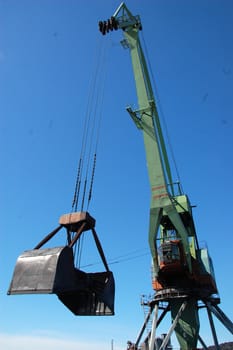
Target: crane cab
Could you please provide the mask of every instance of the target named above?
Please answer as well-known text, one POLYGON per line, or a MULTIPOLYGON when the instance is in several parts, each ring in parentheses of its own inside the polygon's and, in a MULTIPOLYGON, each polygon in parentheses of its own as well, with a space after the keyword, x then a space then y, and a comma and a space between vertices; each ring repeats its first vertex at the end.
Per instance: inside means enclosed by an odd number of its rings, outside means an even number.
MULTIPOLYGON (((179 239, 173 239, 169 240, 165 240, 158 248, 158 271, 156 277, 152 273, 152 286, 155 291, 159 291, 165 288, 176 288, 178 281, 183 284, 186 279, 187 269, 187 265, 181 240, 179 239)), ((152 266, 152 272, 153 270, 153 264, 152 266)))
POLYGON ((161 245, 158 250, 158 257, 159 263, 160 273, 166 274, 175 273, 179 273, 184 270, 185 262, 184 254, 182 245, 180 240, 176 239, 174 240, 168 240, 161 244, 161 245))

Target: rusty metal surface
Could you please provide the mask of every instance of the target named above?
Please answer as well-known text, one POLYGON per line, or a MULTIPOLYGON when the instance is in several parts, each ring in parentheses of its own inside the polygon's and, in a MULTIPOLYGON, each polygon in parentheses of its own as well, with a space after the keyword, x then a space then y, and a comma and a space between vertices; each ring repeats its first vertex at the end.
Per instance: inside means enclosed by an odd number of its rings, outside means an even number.
POLYGON ((86 223, 85 228, 85 230, 88 230, 95 227, 95 219, 87 212, 73 212, 75 213, 70 213, 62 215, 59 220, 59 224, 67 228, 72 232, 76 232, 82 224, 84 222, 86 223))

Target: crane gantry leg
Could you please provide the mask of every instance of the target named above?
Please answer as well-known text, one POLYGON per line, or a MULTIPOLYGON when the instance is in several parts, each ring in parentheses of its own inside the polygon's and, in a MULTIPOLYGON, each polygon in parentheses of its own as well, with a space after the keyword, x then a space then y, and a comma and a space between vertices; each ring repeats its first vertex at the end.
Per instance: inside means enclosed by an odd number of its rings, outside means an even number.
POLYGON ((154 350, 154 348, 156 332, 158 317, 158 306, 159 308, 158 304, 155 304, 154 309, 154 315, 152 323, 152 327, 151 332, 149 344, 149 350, 154 350))
MULTIPOLYGON (((141 342, 140 347, 146 350, 164 350, 169 348, 169 342, 173 333, 179 325, 179 323, 182 319, 182 315, 188 307, 189 302, 193 299, 193 294, 191 300, 189 295, 185 295, 179 302, 180 306, 173 320, 171 327, 169 328, 167 332, 164 332, 165 335, 162 341, 159 345, 156 338, 158 327, 168 312, 171 311, 171 303, 174 302, 173 298, 168 299, 167 296, 165 299, 156 297, 156 296, 143 305, 150 305, 150 308, 143 325, 136 340, 135 345, 136 350, 139 346, 140 341, 141 342), (144 331, 152 317, 152 323, 150 332, 142 342, 141 341, 144 331), (159 314, 159 310, 163 311, 159 314)), ((213 313, 225 327, 233 334, 233 324, 220 308, 216 304, 219 302, 218 299, 208 298, 208 300, 203 299, 203 300, 197 298, 196 302, 198 310, 202 308, 206 309, 212 334, 215 347, 216 350, 219 350, 220 348, 217 337, 217 333, 215 327, 213 317, 213 313)), ((209 349, 199 333, 198 337, 198 341, 204 349, 209 349)), ((188 349, 182 348, 182 350, 186 350, 188 349)))
POLYGON ((216 332, 214 324, 212 315, 211 310, 209 307, 209 303, 206 303, 207 312, 208 316, 211 329, 212 333, 215 346, 216 350, 220 350, 219 344, 218 341, 216 332))
POLYGON ((179 310, 173 322, 171 327, 170 328, 161 345, 159 349, 160 350, 166 349, 166 347, 171 337, 172 333, 177 325, 180 318, 187 305, 187 301, 185 300, 181 305, 179 310))

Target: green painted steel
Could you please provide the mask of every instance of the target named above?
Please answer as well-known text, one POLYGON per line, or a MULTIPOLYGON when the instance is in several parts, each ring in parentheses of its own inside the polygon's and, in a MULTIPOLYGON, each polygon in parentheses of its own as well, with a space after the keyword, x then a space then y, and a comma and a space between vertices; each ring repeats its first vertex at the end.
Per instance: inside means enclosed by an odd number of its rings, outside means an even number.
MULTIPOLYGON (((156 305, 162 301, 168 302, 169 310, 171 311, 172 325, 167 336, 175 330, 181 349, 189 349, 196 348, 199 334, 198 300, 209 298, 217 304, 221 300, 213 295, 218 293, 212 263, 207 250, 199 248, 191 207, 188 197, 182 193, 179 186, 176 194, 164 139, 146 61, 139 37, 139 33, 142 27, 139 15, 134 17, 123 2, 111 18, 106 21, 99 21, 99 30, 104 35, 119 28, 123 30, 124 38, 121 42, 124 48, 128 48, 130 52, 138 100, 138 107, 135 111, 129 106, 127 110, 137 128, 141 130, 143 135, 151 192, 149 232, 148 239, 152 257, 152 282, 153 288, 156 292, 153 301, 156 305)), ((151 335, 150 350, 155 346, 151 335)))
MULTIPOLYGON (((194 226, 191 219, 191 227, 184 226, 180 216, 180 212, 185 211, 189 212, 191 217, 191 208, 187 197, 183 195, 175 197, 173 182, 166 149, 161 127, 158 113, 146 62, 139 38, 139 31, 141 27, 139 16, 134 17, 123 3, 114 15, 119 21, 119 27, 124 29, 125 44, 130 50, 138 100, 138 110, 134 111, 128 106, 127 110, 138 128, 142 130, 144 140, 147 164, 151 190, 150 220, 149 229, 149 241, 152 257, 154 278, 157 277, 159 269, 157 247, 159 228, 164 217, 168 216, 182 242, 188 266, 190 272, 192 272, 189 237, 195 234, 194 226)), ((181 316, 175 330, 181 349, 188 349, 195 348, 197 344, 199 329, 198 309, 195 301, 190 301, 181 316)), ((180 306, 180 302, 176 300, 171 300, 171 316, 173 321, 180 306)), ((192 249, 192 254, 195 254, 195 249, 192 249)))
MULTIPOLYGON (((179 319, 175 329, 177 340, 178 340, 182 350, 196 349, 198 340, 199 330, 200 326, 198 313, 197 302, 195 299, 190 299, 187 304, 185 309, 182 313, 182 315, 179 319)), ((181 305, 183 301, 176 300, 172 300, 170 303, 172 320, 174 320, 181 305)))
POLYGON ((124 31, 125 39, 130 50, 137 93, 139 109, 133 112, 130 107, 127 109, 138 127, 142 130, 143 134, 146 153, 147 163, 151 189, 150 221, 149 234, 149 243, 152 255, 154 267, 153 271, 156 275, 158 271, 157 241, 161 217, 167 215, 176 229, 182 241, 188 266, 191 273, 191 262, 189 244, 188 238, 189 234, 181 219, 176 207, 174 199, 174 190, 172 177, 165 145, 158 114, 149 75, 145 59, 138 34, 140 28, 133 26, 128 26, 124 31), (171 184, 171 192, 169 192, 168 183, 171 184))

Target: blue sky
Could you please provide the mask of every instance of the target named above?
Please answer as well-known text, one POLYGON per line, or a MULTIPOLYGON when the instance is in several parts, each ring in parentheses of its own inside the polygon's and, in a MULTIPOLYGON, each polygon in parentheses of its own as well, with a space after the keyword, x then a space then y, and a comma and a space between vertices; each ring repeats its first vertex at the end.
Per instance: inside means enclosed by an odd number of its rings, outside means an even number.
MULTIPOLYGON (((0 297, 0 347, 5 350, 22 349, 84 349, 108 350, 113 339, 115 350, 124 349, 128 339, 134 340, 143 322, 143 311, 140 305, 140 295, 151 293, 149 249, 147 239, 150 196, 142 136, 133 124, 124 108, 128 105, 137 106, 137 102, 129 53, 119 45, 123 33, 117 32, 103 38, 98 31, 97 21, 110 17, 121 3, 115 0, 43 0, 0 1, 0 108, 1 216, 0 254, 1 260, 0 297), (96 229, 115 277, 116 287, 116 315, 112 317, 75 317, 52 295, 6 296, 17 257, 26 249, 30 249, 57 225, 60 215, 70 211, 82 139, 84 119, 87 109, 91 78, 94 74, 97 50, 106 41, 106 56, 103 69, 106 73, 102 119, 92 200, 89 210, 96 220, 96 229)), ((233 2, 225 0, 162 0, 130 0, 126 3, 133 14, 140 14, 143 25, 143 34, 159 97, 162 116, 165 120, 183 187, 193 205, 198 205, 194 211, 197 233, 201 244, 207 244, 212 257, 223 310, 232 320, 232 265, 231 261, 233 240, 230 220, 232 215, 233 133, 233 72, 232 23, 233 2)), ((84 260, 98 270, 103 268, 97 262, 94 249, 88 241, 83 248, 84 260)), ((201 334, 208 344, 213 343, 204 312, 201 316, 201 334)), ((232 336, 216 321, 220 342, 232 340, 232 336)), ((170 319, 160 333, 168 330, 170 319)))

